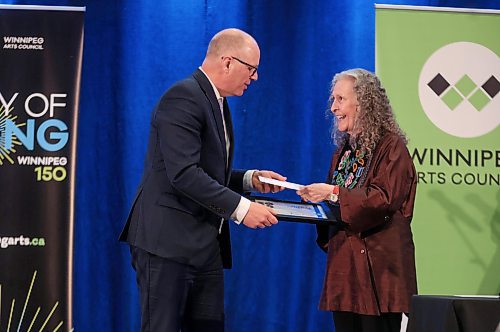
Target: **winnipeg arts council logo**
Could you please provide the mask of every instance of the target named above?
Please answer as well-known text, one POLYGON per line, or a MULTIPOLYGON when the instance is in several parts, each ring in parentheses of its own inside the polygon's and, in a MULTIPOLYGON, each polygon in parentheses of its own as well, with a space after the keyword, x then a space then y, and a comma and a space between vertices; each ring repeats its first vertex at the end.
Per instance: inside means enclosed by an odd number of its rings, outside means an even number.
POLYGON ((45 38, 38 36, 3 36, 3 45, 2 49, 7 50, 40 50, 40 51, 44 50, 44 46, 45 38))
POLYGON ((419 98, 424 111, 433 124, 450 135, 466 138, 478 137, 495 130, 500 123, 500 58, 492 51, 486 47, 475 43, 467 42, 456 42, 445 46, 439 49, 432 54, 424 65, 420 74, 419 83, 419 98))

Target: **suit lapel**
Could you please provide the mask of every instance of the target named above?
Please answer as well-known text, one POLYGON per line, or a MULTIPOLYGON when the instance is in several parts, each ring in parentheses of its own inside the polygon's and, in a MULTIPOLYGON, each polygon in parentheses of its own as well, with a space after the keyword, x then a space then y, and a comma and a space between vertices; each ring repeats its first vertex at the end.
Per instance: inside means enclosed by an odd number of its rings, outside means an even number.
MULTIPOLYGON (((193 74, 193 76, 197 81, 205 95, 210 102, 213 116, 214 117, 217 128, 218 135, 220 140, 223 152, 224 158, 224 163, 227 159, 227 154, 224 130, 223 122, 219 104, 216 97, 215 93, 209 80, 201 70, 197 69, 193 74)), ((226 106, 226 101, 224 98, 224 102, 226 106)), ((231 146, 232 149, 232 143, 231 146)))

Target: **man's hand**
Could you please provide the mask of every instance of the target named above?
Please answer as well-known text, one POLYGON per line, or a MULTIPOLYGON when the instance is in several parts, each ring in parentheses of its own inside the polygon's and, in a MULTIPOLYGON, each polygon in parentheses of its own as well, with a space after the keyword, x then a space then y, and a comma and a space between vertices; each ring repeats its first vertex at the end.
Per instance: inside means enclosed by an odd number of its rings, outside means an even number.
POLYGON ((276 172, 264 170, 265 171, 254 171, 252 178, 252 184, 255 189, 262 193, 267 193, 271 192, 275 193, 281 191, 286 188, 282 187, 261 182, 258 177, 261 176, 282 181, 286 181, 286 177, 284 177, 276 172))
POLYGON ((275 212, 270 208, 259 203, 251 202, 250 207, 244 219, 243 220, 243 224, 248 227, 253 229, 257 228, 263 228, 267 226, 272 226, 273 224, 277 224, 277 220, 275 216, 275 212))
POLYGON ((305 186, 296 192, 304 201, 308 202, 317 203, 326 200, 333 190, 333 185, 322 183, 315 183, 305 186))

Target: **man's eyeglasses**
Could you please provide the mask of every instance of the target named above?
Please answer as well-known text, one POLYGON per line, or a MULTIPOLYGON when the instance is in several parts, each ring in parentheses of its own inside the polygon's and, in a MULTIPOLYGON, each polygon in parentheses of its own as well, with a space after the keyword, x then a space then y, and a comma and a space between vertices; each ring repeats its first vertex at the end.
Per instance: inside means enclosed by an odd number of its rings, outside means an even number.
POLYGON ((247 66, 249 71, 250 71, 250 77, 253 77, 256 73, 258 69, 258 67, 252 65, 237 58, 237 57, 232 56, 230 57, 236 60, 242 64, 247 66))

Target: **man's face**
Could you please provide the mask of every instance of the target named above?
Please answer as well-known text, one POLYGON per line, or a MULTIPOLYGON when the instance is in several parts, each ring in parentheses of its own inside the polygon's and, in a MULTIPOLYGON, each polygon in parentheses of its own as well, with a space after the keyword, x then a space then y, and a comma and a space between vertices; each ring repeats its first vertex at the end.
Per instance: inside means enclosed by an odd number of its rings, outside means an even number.
POLYGON ((355 79, 347 77, 337 81, 334 87, 332 95, 333 101, 334 101, 331 107, 331 112, 336 116, 339 131, 343 132, 352 133, 357 115, 357 111, 358 103, 356 95, 353 89, 355 79))
POLYGON ((255 69, 258 67, 260 59, 260 51, 257 45, 252 45, 232 54, 228 55, 228 71, 225 79, 225 83, 222 94, 226 96, 241 96, 251 83, 252 81, 256 81, 258 78, 258 73, 255 69))

